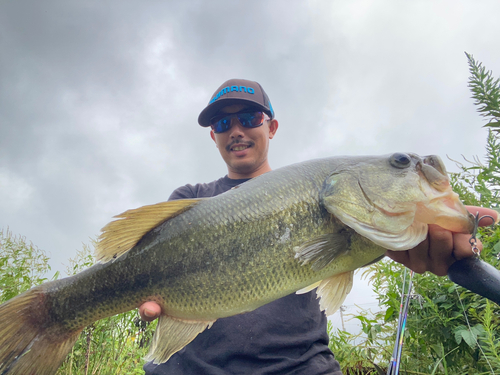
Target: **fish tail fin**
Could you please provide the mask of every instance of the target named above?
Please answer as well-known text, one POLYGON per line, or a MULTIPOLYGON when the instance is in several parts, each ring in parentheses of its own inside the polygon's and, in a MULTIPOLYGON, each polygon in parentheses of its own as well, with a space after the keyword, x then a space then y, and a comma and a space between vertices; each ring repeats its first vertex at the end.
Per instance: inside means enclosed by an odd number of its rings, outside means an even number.
POLYGON ((19 375, 23 374, 54 375, 77 339, 81 329, 69 332, 59 325, 52 323, 43 302, 45 298, 45 294, 43 288, 37 287, 13 298, 0 306, 0 375, 19 375))

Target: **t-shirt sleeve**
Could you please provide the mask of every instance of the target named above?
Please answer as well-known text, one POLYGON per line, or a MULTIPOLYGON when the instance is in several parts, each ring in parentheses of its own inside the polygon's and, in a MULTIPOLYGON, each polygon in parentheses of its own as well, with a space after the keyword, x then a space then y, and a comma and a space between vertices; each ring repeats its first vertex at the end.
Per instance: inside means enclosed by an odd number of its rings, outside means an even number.
POLYGON ((173 191, 168 200, 171 201, 169 200, 187 199, 196 198, 196 194, 193 191, 191 185, 186 185, 180 187, 173 191))

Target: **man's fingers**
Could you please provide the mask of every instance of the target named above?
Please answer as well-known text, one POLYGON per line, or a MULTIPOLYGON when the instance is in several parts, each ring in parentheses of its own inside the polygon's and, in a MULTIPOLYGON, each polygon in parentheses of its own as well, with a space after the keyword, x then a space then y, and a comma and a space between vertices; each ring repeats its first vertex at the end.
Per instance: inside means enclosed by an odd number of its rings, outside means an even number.
MULTIPOLYGON (((471 235, 469 234, 453 233, 453 237, 454 247, 453 255, 456 260, 458 260, 473 256, 474 255, 471 244, 469 242, 471 235)), ((476 241, 476 245, 480 252, 482 250, 482 245, 481 241, 477 239, 476 241)))
POLYGON ((427 237, 425 240, 414 248, 409 250, 403 251, 394 251, 388 250, 385 255, 397 262, 402 264, 408 268, 418 273, 425 273, 428 269, 427 261, 428 257, 429 241, 427 237))
POLYGON ((408 251, 397 251, 387 250, 385 254, 385 255, 393 260, 406 266, 407 262, 408 264, 409 258, 408 251))
POLYGON ((449 266, 455 262, 454 253, 454 238, 453 233, 436 225, 429 225, 429 246, 427 264, 428 270, 436 275, 441 276, 446 275, 449 266))
POLYGON ((429 247, 429 240, 428 238, 412 249, 404 251, 399 251, 393 252, 388 256, 404 265, 415 272, 420 274, 426 272, 428 269, 428 261, 429 257, 428 253, 429 247), (403 261, 400 261, 396 258, 399 258, 403 261), (404 255, 400 253, 404 253, 404 255))
POLYGON ((498 223, 500 217, 497 211, 487 208, 475 206, 465 206, 469 212, 473 215, 479 214, 479 218, 483 217, 484 216, 490 216, 492 217, 494 221, 488 218, 484 218, 479 224, 481 226, 487 226, 498 223))
POLYGON ((139 313, 143 321, 152 321, 159 317, 161 314, 161 308, 156 302, 148 301, 150 302, 146 302, 139 307, 139 313))

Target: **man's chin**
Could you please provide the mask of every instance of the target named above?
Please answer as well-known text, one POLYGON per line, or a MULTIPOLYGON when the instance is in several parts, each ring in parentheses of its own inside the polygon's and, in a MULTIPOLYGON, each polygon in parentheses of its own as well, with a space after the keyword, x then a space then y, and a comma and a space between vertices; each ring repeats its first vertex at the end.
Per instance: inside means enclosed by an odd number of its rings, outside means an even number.
POLYGON ((232 171, 239 174, 252 174, 257 168, 256 164, 250 161, 245 161, 241 160, 233 163, 232 162, 230 166, 232 171))

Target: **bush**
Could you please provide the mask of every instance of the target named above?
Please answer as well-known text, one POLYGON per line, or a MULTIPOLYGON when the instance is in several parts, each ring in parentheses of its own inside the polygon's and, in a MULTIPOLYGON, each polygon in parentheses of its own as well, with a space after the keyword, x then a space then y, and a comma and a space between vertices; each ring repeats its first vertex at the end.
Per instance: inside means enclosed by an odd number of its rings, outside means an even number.
MULTIPOLYGON (((56 373, 61 375, 72 374, 76 375, 99 374, 104 375, 119 374, 144 374, 142 367, 144 363, 142 359, 147 353, 150 340, 155 329, 157 323, 146 323, 140 319, 136 310, 97 321, 83 330, 71 352, 56 373)), ((49 259, 45 252, 38 248, 21 236, 15 236, 8 230, 1 229, 0 234, 0 304, 27 290, 48 280, 45 276, 50 272, 49 259)), ((68 275, 73 275, 94 264, 91 246, 84 245, 83 250, 78 253, 76 259, 71 259, 66 271, 68 275)), ((52 279, 57 279, 60 273, 55 273, 52 279)))
MULTIPOLYGON (((35 286, 47 281, 46 274, 51 270, 48 263, 49 259, 45 252, 27 241, 25 237, 15 236, 8 229, 0 229, 0 304, 11 298, 35 286)), ((59 273, 56 273, 53 278, 57 278, 59 273)))

